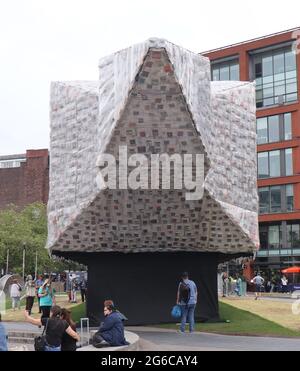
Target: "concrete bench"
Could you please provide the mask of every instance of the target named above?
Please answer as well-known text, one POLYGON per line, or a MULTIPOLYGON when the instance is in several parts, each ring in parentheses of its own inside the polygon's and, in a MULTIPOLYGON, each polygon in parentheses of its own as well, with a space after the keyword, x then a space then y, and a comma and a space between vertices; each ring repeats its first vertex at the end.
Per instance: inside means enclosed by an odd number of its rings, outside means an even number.
MULTIPOLYGON (((109 351, 107 352, 116 351, 134 351, 139 349, 139 336, 134 333, 129 331, 125 331, 125 337, 126 339, 129 343, 129 345, 122 346, 116 347, 112 347, 106 346, 102 348, 96 348, 92 345, 83 346, 83 347, 77 349, 77 351, 109 351)), ((97 331, 91 331, 91 337, 95 332, 97 331)))

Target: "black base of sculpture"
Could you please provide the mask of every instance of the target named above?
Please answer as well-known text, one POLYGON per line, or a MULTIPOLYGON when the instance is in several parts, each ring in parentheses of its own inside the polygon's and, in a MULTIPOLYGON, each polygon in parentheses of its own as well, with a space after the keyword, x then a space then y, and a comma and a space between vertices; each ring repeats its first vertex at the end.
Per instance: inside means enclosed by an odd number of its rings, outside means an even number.
POLYGON ((53 253, 77 261, 88 266, 88 288, 87 313, 92 325, 98 325, 103 317, 103 302, 107 299, 113 300, 116 306, 128 319, 125 325, 140 325, 166 323, 175 322, 170 313, 173 306, 176 302, 176 295, 181 273, 188 270, 191 279, 195 282, 198 288, 198 302, 195 314, 197 321, 219 320, 217 288, 217 267, 219 254, 211 253, 180 253, 142 253, 132 254, 110 253, 74 253, 70 254, 62 253, 53 253))

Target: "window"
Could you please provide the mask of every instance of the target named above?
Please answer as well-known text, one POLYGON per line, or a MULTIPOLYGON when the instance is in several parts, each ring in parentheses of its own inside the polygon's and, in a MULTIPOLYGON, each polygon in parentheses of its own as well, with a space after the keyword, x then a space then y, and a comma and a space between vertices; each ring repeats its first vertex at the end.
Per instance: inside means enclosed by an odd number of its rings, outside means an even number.
POLYGON ((269 187, 262 187, 260 188, 259 189, 259 213, 261 214, 265 214, 269 213, 270 207, 270 196, 269 187))
POLYGON ((278 177, 281 175, 280 162, 280 150, 276 150, 278 151, 270 151, 269 154, 269 163, 270 173, 270 177, 278 177))
POLYGON ((258 189, 259 197, 259 213, 262 214, 275 213, 286 212, 290 212, 294 210, 294 188, 291 184, 289 185, 274 186, 266 187, 262 187, 258 189))
POLYGON ((215 81, 225 81, 230 80, 235 81, 239 81, 240 78, 239 73, 239 61, 235 59, 229 61, 217 63, 212 63, 212 80, 215 81))
POLYGON ((283 150, 285 151, 285 175, 288 176, 293 175, 293 163, 292 150, 291 148, 283 150))
POLYGON ((261 53, 254 55, 254 70, 256 85, 256 95, 257 107, 263 107, 297 100, 297 83, 296 54, 291 51, 291 47, 286 47, 288 48, 261 53))
POLYGON ((268 178, 269 176, 269 161, 268 152, 261 152, 263 153, 258 153, 258 177, 261 178, 268 178))
POLYGON ((260 144, 264 144, 269 142, 268 127, 268 118, 266 117, 262 118, 257 119, 257 143, 260 144))
POLYGON ((282 247, 282 226, 280 225, 270 225, 268 231, 268 245, 269 249, 278 249, 282 247))
POLYGON ((257 119, 257 140, 258 144, 262 144, 283 141, 292 139, 292 132, 291 113, 287 113, 282 115, 276 115, 260 118, 257 119))
POLYGON ((291 140, 292 138, 292 122, 291 113, 288 113, 284 114, 284 139, 287 140, 291 140))
POLYGON ((258 179, 274 177, 288 176, 293 175, 293 153, 291 148, 286 149, 267 152, 258 152, 258 179))
POLYGON ((300 246, 300 224, 298 223, 287 224, 287 243, 289 248, 299 248, 300 246))
POLYGON ((274 187, 270 187, 270 207, 271 213, 277 213, 281 211, 282 210, 281 199, 281 186, 272 186, 274 187))
POLYGON ((293 185, 286 185, 286 210, 289 211, 293 211, 294 207, 294 189, 293 185))
POLYGON ((1 160, 0 163, 0 169, 11 168, 17 168, 22 166, 22 163, 26 162, 26 159, 16 159, 12 160, 1 160))

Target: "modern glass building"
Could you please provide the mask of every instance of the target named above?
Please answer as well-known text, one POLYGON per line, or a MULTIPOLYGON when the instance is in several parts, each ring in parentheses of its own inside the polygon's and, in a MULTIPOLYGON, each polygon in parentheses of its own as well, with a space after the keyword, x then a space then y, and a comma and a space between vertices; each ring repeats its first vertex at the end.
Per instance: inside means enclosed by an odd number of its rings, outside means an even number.
POLYGON ((300 264, 300 104, 298 98, 298 93, 300 89, 300 38, 300 28, 296 28, 202 53, 205 56, 209 57, 212 63, 212 81, 227 80, 256 81, 257 129, 257 137, 258 191, 260 203, 260 213, 259 220, 261 248, 257 255, 255 262, 255 267, 263 270, 284 268, 294 264, 300 264))

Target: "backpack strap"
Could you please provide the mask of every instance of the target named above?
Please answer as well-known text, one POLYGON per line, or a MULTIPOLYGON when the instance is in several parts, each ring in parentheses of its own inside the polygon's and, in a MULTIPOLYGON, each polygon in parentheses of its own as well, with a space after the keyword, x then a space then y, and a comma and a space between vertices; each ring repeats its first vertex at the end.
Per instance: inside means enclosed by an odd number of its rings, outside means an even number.
POLYGON ((49 319, 48 317, 46 324, 46 327, 45 325, 43 331, 42 335, 43 337, 46 332, 48 327, 49 319))

